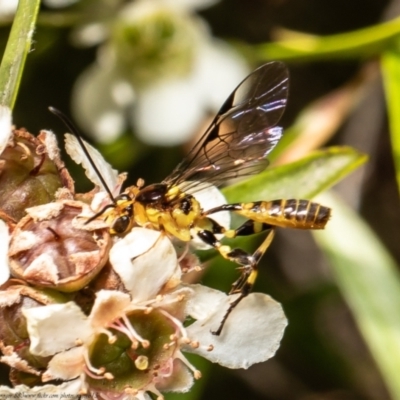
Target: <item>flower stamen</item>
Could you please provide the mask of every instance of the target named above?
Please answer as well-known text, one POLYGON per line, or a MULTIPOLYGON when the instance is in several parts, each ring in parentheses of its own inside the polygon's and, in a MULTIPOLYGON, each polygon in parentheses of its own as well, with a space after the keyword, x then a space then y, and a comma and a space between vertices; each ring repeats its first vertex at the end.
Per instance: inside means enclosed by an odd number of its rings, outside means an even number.
POLYGON ((201 371, 197 370, 183 355, 180 351, 178 351, 175 357, 180 360, 192 371, 193 375, 196 380, 201 378, 202 374, 201 375, 201 371))
POLYGON ((134 349, 137 349, 139 345, 139 343, 132 335, 128 328, 119 321, 118 320, 109 324, 109 328, 115 329, 116 330, 122 333, 128 337, 131 341, 132 343, 131 347, 134 349))
POLYGON ((21 147, 24 151, 25 153, 25 155, 21 155, 21 158, 22 160, 27 158, 29 158, 27 157, 31 155, 31 152, 28 146, 27 147, 24 143, 20 142, 17 142, 16 145, 17 146, 21 147))
POLYGON ((139 335, 133 327, 130 322, 126 315, 124 315, 120 318, 124 321, 116 320, 114 321, 108 326, 119 331, 124 334, 131 340, 132 344, 132 348, 137 349, 140 342, 144 348, 148 348, 150 346, 150 342, 139 335))
POLYGON ((179 264, 183 259, 184 259, 188 252, 189 248, 189 242, 186 242, 185 247, 182 253, 179 257, 177 261, 178 261, 179 264))
MULTIPOLYGON (((164 400, 164 396, 155 388, 154 384, 152 384, 147 387, 146 386, 146 391, 155 394, 157 396, 156 400, 164 400)), ((145 398, 143 395, 143 399, 145 398)))
POLYGON ((115 343, 117 339, 116 335, 114 335, 108 330, 104 328, 101 328, 100 331, 100 333, 102 333, 108 336, 108 343, 111 344, 115 343))
POLYGON ((113 378, 112 374, 106 372, 106 370, 104 367, 98 368, 95 367, 91 364, 88 352, 84 350, 83 355, 83 357, 85 362, 84 369, 85 374, 89 376, 94 379, 113 379, 113 378))
POLYGON ((92 372, 91 371, 86 364, 83 368, 84 368, 84 370, 85 374, 93 379, 95 379, 99 380, 104 378, 104 376, 99 374, 99 375, 96 374, 92 372))
POLYGON ((174 338, 171 338, 171 340, 176 340, 178 336, 177 334, 179 331, 182 340, 183 339, 187 339, 187 334, 186 330, 181 321, 171 315, 171 314, 164 310, 160 308, 159 311, 162 314, 172 321, 174 324, 176 329, 176 333, 174 338))

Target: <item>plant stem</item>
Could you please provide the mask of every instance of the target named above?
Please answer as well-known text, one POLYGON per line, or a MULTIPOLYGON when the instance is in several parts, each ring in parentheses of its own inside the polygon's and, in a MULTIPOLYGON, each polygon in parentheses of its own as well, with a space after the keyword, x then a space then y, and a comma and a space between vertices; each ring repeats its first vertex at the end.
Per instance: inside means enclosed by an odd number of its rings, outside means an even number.
POLYGON ((27 55, 31 48, 32 40, 37 16, 40 4, 40 0, 20 0, 3 57, 0 66, 0 105, 9 107, 11 110, 14 106, 18 92, 27 55))

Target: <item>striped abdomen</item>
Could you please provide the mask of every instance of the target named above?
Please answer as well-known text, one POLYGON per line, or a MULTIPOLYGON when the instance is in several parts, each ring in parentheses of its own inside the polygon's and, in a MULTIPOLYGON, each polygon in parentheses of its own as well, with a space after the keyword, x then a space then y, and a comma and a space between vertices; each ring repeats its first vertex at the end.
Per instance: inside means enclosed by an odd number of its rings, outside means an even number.
POLYGON ((270 224, 275 226, 286 227, 301 229, 323 229, 328 221, 330 216, 331 210, 329 208, 308 200, 289 199, 287 200, 282 199, 270 201, 262 201, 250 203, 241 203, 241 210, 236 210, 237 213, 255 221, 270 224))

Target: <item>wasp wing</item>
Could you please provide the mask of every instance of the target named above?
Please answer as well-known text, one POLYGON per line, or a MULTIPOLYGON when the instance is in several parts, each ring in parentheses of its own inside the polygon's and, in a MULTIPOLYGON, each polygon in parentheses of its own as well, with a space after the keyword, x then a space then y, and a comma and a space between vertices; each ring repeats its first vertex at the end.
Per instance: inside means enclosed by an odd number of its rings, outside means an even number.
POLYGON ((243 80, 227 99, 206 131, 190 152, 167 178, 162 182, 169 185, 178 185, 188 181, 192 182, 184 185, 185 190, 193 189, 189 186, 204 183, 218 186, 232 178, 254 174, 263 170, 269 162, 265 158, 278 142, 282 134, 282 128, 275 127, 283 113, 286 105, 288 92, 288 70, 282 62, 271 62, 260 67, 243 80))

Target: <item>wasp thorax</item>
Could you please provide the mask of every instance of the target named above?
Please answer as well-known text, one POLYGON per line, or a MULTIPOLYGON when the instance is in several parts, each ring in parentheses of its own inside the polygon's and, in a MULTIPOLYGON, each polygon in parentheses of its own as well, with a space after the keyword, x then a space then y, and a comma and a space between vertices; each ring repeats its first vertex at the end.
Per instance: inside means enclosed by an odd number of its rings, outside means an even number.
POLYGON ((90 228, 90 224, 86 225, 77 217, 82 211, 83 203, 75 201, 60 201, 28 209, 29 214, 18 223, 12 235, 9 250, 11 272, 15 276, 37 286, 55 288, 62 291, 76 291, 87 285, 106 263, 111 242, 110 234, 107 228, 99 229, 90 228))
POLYGON ((136 197, 136 201, 144 204, 148 204, 162 202, 166 194, 168 189, 167 185, 161 184, 154 184, 147 186, 140 190, 136 197))
POLYGON ((2 189, 0 195, 0 213, 8 216, 15 221, 20 220, 25 214, 25 208, 47 203, 54 200, 56 191, 63 186, 67 186, 72 190, 72 181, 66 169, 62 169, 63 164, 59 157, 57 145, 54 135, 50 132, 42 132, 37 138, 24 130, 14 130, 12 138, 0 158, 0 185, 2 189))

